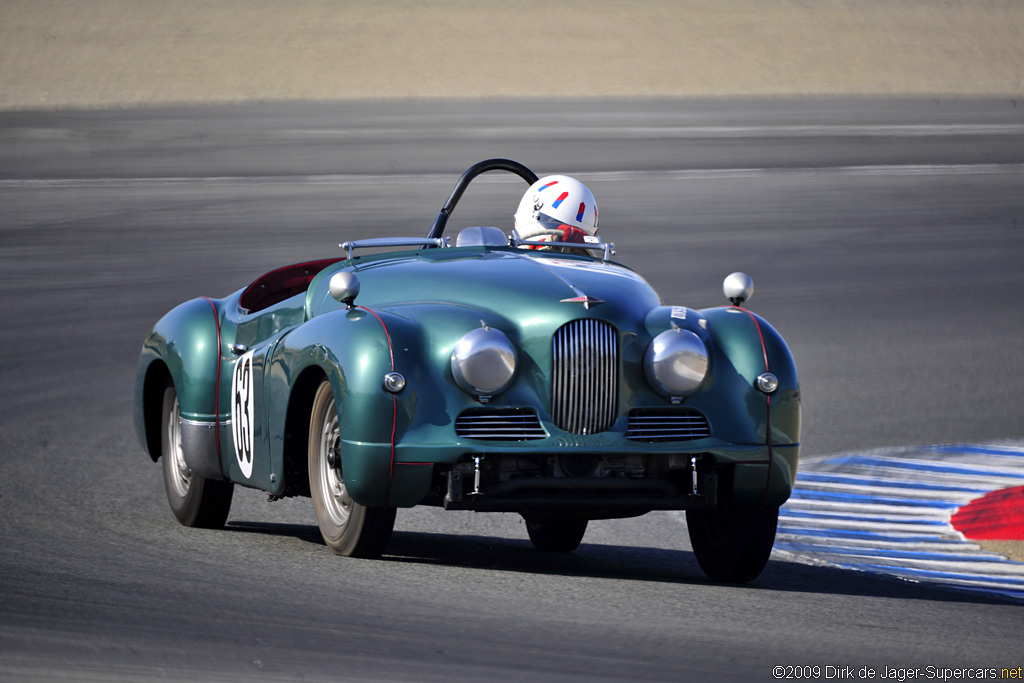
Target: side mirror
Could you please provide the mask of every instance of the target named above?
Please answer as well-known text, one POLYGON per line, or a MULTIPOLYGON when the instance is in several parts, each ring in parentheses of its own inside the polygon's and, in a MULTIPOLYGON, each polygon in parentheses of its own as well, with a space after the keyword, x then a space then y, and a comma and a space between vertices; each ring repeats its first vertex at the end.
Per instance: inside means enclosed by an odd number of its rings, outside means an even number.
POLYGON ((360 290, 360 284, 358 278, 352 273, 347 271, 343 271, 334 274, 329 281, 329 291, 331 296, 336 300, 350 308, 354 308, 354 301, 359 294, 360 290))
POLYGON ((738 307, 751 298, 754 292, 754 284, 752 278, 746 274, 741 272, 735 272, 726 277, 723 283, 723 292, 725 296, 733 305, 738 307))

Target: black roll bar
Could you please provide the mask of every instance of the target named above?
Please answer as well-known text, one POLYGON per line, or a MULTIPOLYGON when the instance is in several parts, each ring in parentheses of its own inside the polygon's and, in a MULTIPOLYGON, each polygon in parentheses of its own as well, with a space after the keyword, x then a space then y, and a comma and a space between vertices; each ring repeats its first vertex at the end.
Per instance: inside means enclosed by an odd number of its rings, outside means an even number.
POLYGON ((538 176, 526 166, 520 163, 509 159, 496 158, 482 161, 472 166, 463 173, 439 213, 426 237, 432 239, 438 239, 443 235, 448 219, 472 180, 482 173, 499 170, 515 173, 531 185, 538 180, 538 176))

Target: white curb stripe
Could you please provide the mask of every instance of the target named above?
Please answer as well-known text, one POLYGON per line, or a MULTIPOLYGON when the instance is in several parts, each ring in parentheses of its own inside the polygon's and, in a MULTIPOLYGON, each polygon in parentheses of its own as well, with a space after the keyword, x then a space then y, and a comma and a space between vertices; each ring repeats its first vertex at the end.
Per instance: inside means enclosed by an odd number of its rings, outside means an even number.
POLYGON ((988 592, 1024 600, 1024 566, 967 540, 949 524, 951 516, 960 507, 994 490, 1024 485, 1024 443, 942 446, 842 455, 802 461, 793 497, 781 510, 774 552, 781 557, 863 571, 885 573, 915 582, 939 583, 963 589, 988 592))

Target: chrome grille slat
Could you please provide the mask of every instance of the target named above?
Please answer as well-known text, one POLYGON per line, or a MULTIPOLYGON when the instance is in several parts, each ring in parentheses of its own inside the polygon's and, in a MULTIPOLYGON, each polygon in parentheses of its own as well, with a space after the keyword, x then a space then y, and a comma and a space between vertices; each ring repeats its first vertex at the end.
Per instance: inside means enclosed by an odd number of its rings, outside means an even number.
POLYGON ((552 344, 553 354, 552 389, 552 415, 554 423, 560 428, 571 433, 590 434, 607 430, 615 421, 617 402, 617 337, 615 328, 607 322, 593 319, 580 319, 568 323, 555 332, 552 344))
POLYGON ((456 434, 461 438, 468 438, 488 440, 530 440, 547 438, 547 436, 536 413, 528 409, 497 409, 475 409, 464 412, 456 419, 455 428, 456 434))
POLYGON ((632 411, 629 416, 628 427, 624 438, 639 441, 686 441, 704 438, 711 436, 710 426, 705 416, 697 410, 691 409, 668 411, 652 411, 648 409, 642 412, 637 410, 632 411))

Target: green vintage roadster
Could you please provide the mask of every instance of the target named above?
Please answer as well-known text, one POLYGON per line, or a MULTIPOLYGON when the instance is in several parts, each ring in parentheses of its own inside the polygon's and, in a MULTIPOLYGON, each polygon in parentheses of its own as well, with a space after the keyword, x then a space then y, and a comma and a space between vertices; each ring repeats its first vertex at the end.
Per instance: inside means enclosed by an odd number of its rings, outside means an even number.
POLYGON ((692 547, 701 568, 715 581, 743 582, 758 577, 771 555, 779 508, 793 490, 799 453, 800 401, 795 363, 783 339, 768 323, 742 306, 754 289, 749 277, 736 272, 724 281, 729 305, 698 310, 665 304, 642 276, 611 260, 613 246, 598 239, 534 241, 490 227, 465 227, 454 240, 444 234, 449 217, 472 179, 487 171, 507 171, 533 184, 538 176, 517 162, 495 158, 472 166, 459 180, 426 237, 370 239, 343 243, 340 256, 276 269, 223 299, 200 298, 181 304, 157 322, 142 346, 133 414, 139 439, 152 460, 161 461, 167 496, 177 520, 188 526, 219 528, 226 522, 235 483, 263 490, 272 498, 310 496, 325 544, 342 556, 376 557, 386 552, 398 508, 432 504, 446 509, 520 513, 534 547, 559 553, 577 548, 590 521, 637 516, 656 510, 685 510, 692 547))

